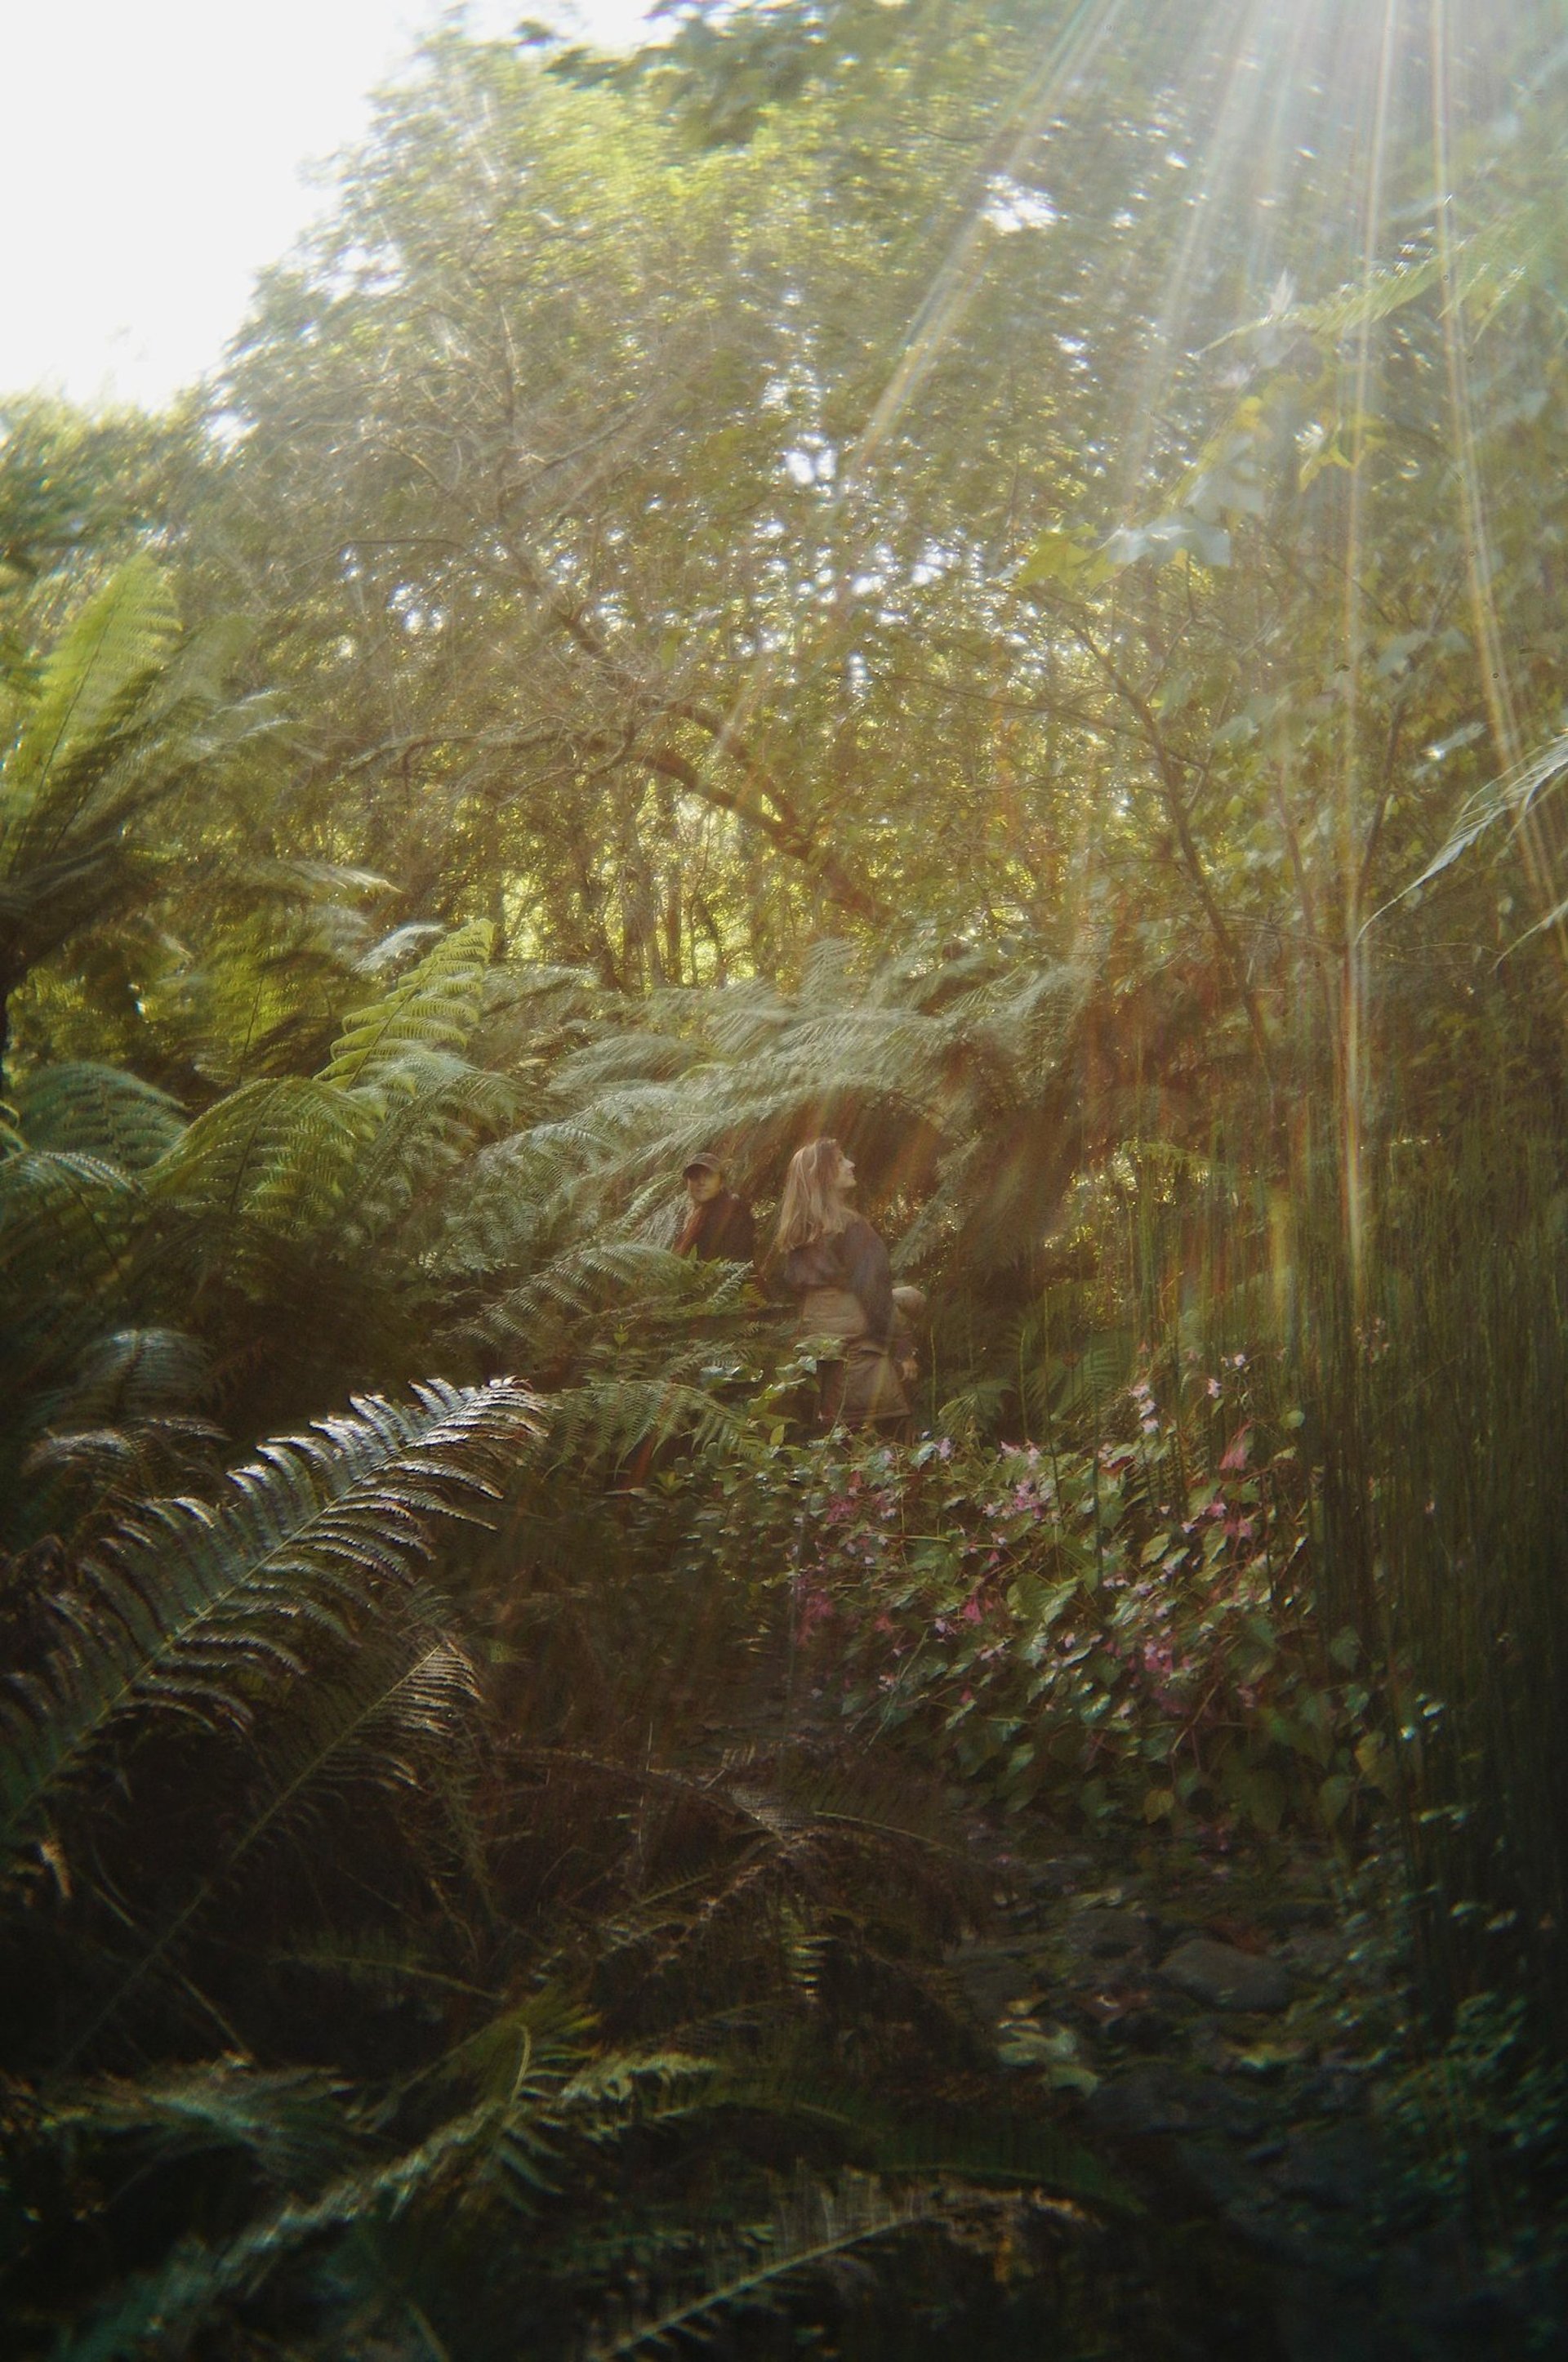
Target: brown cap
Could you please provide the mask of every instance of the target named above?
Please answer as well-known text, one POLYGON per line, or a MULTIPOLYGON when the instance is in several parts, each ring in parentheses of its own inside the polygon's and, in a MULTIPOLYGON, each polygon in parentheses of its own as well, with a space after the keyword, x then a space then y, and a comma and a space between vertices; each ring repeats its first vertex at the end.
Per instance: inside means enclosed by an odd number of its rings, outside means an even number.
POLYGON ((721 1175, 723 1169, 720 1157, 709 1152, 701 1152, 688 1161, 682 1169, 683 1178, 697 1171, 709 1171, 721 1175))

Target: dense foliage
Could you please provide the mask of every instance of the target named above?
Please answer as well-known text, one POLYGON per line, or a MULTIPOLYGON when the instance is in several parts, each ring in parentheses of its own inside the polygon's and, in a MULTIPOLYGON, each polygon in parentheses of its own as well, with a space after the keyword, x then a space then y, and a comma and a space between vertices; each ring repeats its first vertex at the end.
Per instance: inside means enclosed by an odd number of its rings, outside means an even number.
POLYGON ((392 92, 313 237, 269 274, 221 378, 165 419, 88 418, 19 398, 0 414, 0 1788, 8 2179, 0 2249, 26 2350, 74 2356, 634 2354, 713 2332, 743 2350, 941 2351, 944 2323, 1047 2286, 1055 2334, 1185 2354, 1179 2321, 1110 2316, 1067 2260, 1088 2211, 1147 2237, 1046 2084, 1003 2107, 943 1950, 988 1908, 975 1832, 1043 1826, 1169 1848, 1295 1842, 1397 1886, 1412 1949, 1400 2109, 1461 2122, 1417 2177, 1434 2220, 1557 2180, 1568 1886, 1564 1119, 1564 223, 1556 182, 1567 61, 1553 8, 1029 0, 760 0, 683 8, 631 56, 442 31, 392 92), (826 1129, 853 1147, 866 1203, 933 1307, 914 1444, 810 1435, 811 1372, 763 1278, 674 1255, 674 1176, 712 1146, 765 1211, 793 1145, 826 1129), (884 2319, 847 2262, 896 2248, 907 2309, 884 2319))

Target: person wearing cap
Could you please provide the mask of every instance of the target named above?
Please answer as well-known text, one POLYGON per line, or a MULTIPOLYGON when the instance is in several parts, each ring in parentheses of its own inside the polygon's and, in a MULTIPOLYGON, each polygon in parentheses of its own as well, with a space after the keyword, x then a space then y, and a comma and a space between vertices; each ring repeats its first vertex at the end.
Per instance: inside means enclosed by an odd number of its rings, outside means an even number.
POLYGON ((750 1206, 725 1187, 723 1162, 713 1153, 702 1151, 687 1164, 683 1173, 690 1209, 673 1248, 676 1254, 700 1261, 753 1262, 755 1254, 755 1220, 750 1206))

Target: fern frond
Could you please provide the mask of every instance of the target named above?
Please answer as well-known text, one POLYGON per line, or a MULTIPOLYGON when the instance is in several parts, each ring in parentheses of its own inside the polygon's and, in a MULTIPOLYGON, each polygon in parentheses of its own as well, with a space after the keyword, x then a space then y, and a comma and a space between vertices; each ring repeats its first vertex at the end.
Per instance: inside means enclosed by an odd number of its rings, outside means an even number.
POLYGON ((114 1425, 72 1428, 46 1432, 26 1451, 22 1471, 39 1489, 28 1515, 32 1530, 47 1529, 75 1542, 85 1518, 123 1511, 152 1493, 179 1485, 204 1489, 215 1473, 215 1448, 225 1440, 222 1430, 206 1420, 153 1415, 114 1425))
POLYGON ((602 1162, 603 1142, 593 1126, 574 1120, 565 1124, 539 1124, 479 1149, 455 1175, 440 1258, 450 1270, 511 1274, 536 1269, 553 1253, 569 1250, 592 1221, 601 1198, 594 1174, 602 1162))
POLYGON ((425 1053, 399 1068, 406 1095, 394 1101, 381 1124, 359 1152, 353 1175, 348 1236, 355 1243, 377 1240, 424 1203, 429 1205, 482 1134, 498 1132, 517 1117, 519 1093, 511 1077, 471 1066, 446 1053, 425 1053))
POLYGON ((723 2321, 772 2307, 801 2283, 823 2276, 856 2255, 896 2240, 921 2226, 937 2224, 954 2205, 933 2189, 894 2192, 874 2178, 845 2174, 834 2184, 806 2180, 776 2200, 769 2220, 745 2235, 712 2245, 705 2287, 657 2312, 604 2332, 586 2347, 586 2362, 623 2362, 638 2353, 668 2354, 693 2335, 711 2334, 723 2321))
POLYGON ((132 1229, 143 1211, 143 1195, 136 1181, 116 1166, 78 1153, 31 1150, 0 1160, 0 1306, 7 1310, 49 1297, 72 1301, 122 1267, 132 1229))
POLYGON ((707 1037, 723 1058, 737 1062, 756 1054, 789 1027, 795 1014, 792 1006, 771 982, 758 977, 729 986, 717 997, 711 997, 706 1014, 707 1037))
POLYGON ((559 2112, 595 2139, 624 2128, 628 2121, 690 2110, 707 2102, 721 2070, 713 2058, 677 2050, 635 2051, 617 2050, 598 2057, 573 2074, 556 2097, 559 2112))
POLYGON ((327 2074, 306 2069, 261 2070, 235 2058, 160 2068, 135 2079, 110 2077, 55 2097, 45 2109, 39 2129, 47 2136, 81 2139, 129 2136, 161 2160, 233 2148, 249 2155, 273 2186, 293 2190, 317 2181, 343 2154, 345 2128, 338 2102, 348 2087, 327 2074))
POLYGON ((659 1033, 645 1026, 612 1028, 560 1062, 552 1079, 551 1097, 570 1107, 591 1104, 609 1091, 644 1084, 664 1084, 679 1077, 701 1063, 704 1055, 699 1043, 659 1033))
POLYGON ((474 1669, 466 1656, 443 1634, 435 1638, 416 1599, 401 1623, 385 1622, 372 1639, 349 1651, 332 1676, 315 1671, 289 1696, 287 1711, 257 1748, 258 1778, 215 1865, 180 1903, 77 2036, 70 2056, 79 2057, 253 1861, 260 1849, 295 1829, 330 1791, 354 1787, 417 1788, 421 1753, 453 1750, 478 1694, 474 1669))
POLYGON ((83 1061, 41 1068, 24 1077, 16 1087, 16 1109, 21 1131, 31 1147, 61 1153, 86 1154, 127 1172, 141 1172, 171 1150, 185 1127, 184 1112, 170 1096, 119 1068, 83 1061))
MULTIPOLYGON (((495 2096, 441 2122, 423 2141, 388 2159, 343 2171, 315 2194, 291 2195, 220 2247, 188 2239, 163 2266, 139 2276, 58 2349, 57 2362, 130 2362, 155 2336, 161 2345, 181 2345, 225 2303, 251 2293, 308 2246, 392 2224, 415 2206, 459 2202, 468 2191, 486 2189, 511 2203, 529 2206, 557 2187, 551 2169, 564 2138, 600 2144, 656 2115, 681 2113, 707 2067, 674 2053, 622 2053, 582 2066, 569 2045, 544 2026, 536 2038, 526 2005, 501 2032, 495 2096)), ((242 2095, 236 2093, 226 2113, 221 2087, 212 2094, 215 2131, 243 2134, 242 2095)), ((311 2126, 307 2118, 295 2134, 302 2169, 312 2160, 311 2126)), ((293 2104, 303 2114, 316 2094, 303 2077, 293 2104)), ((284 2105, 293 2098, 278 2078, 257 2077, 257 2087, 276 2080, 284 2105)), ((123 2100, 127 2117, 136 2118, 137 2086, 123 2100)), ((149 2114, 160 2114, 160 2094, 149 2096, 149 2114)), ((278 2146, 286 2149, 291 2127, 281 2127, 278 2146)))
POLYGON ((545 1982, 498 2009, 418 2074, 414 2082, 457 2090, 500 2106, 513 2107, 527 2093, 537 2103, 557 2094, 583 2065, 592 2023, 580 2000, 555 1982, 545 1982))
POLYGON ((41 1671, 17 1678, 0 1727, 0 1832, 14 1844, 33 1834, 54 1794, 125 1716, 159 1709, 243 1721, 248 1710, 240 1684, 298 1668, 299 1636, 314 1627, 341 1638, 389 1586, 405 1589, 433 1550, 432 1519, 472 1514, 479 1501, 495 1498, 513 1462, 539 1433, 539 1407, 525 1389, 508 1381, 466 1390, 432 1383, 417 1388, 413 1407, 366 1397, 309 1435, 266 1443, 257 1462, 234 1473, 218 1502, 155 1501, 103 1548, 80 1595, 58 1606, 62 1637, 41 1671))
MULTIPOLYGON (((528 1337, 533 1324, 547 1308, 580 1316, 634 1294, 679 1306, 686 1318, 707 1307, 717 1292, 712 1269, 688 1262, 667 1248, 635 1239, 614 1238, 580 1243, 550 1261, 523 1286, 513 1291, 489 1308, 482 1326, 497 1341, 528 1337)), ((717 1285, 733 1301, 736 1284, 727 1277, 717 1285)))
POLYGON ((396 1091, 400 1069, 412 1055, 434 1048, 460 1054, 477 1022, 494 932, 488 921, 475 920, 458 929, 433 948, 380 1001, 349 1014, 322 1079, 345 1089, 396 1091))
POLYGON ((336 2233, 364 2226, 380 2215, 394 2216, 413 2202, 469 2171, 476 2150, 489 2150, 495 2134, 496 2110, 489 2104, 441 2123, 425 2142, 381 2165, 361 2167, 337 2177, 319 2196, 288 2199, 221 2247, 188 2239, 163 2266, 138 2277, 77 2333, 61 2341, 54 2362, 132 2362, 156 2343, 176 2350, 222 2303, 253 2290, 307 2246, 336 2233))
POLYGON ((369 977, 378 976, 387 969, 393 969, 446 932, 439 922, 409 922, 398 926, 369 945, 354 962, 355 972, 369 977))
POLYGON ((644 1380, 598 1380, 558 1391, 551 1397, 551 1444, 558 1461, 600 1466, 618 1463, 645 1440, 661 1444, 683 1436, 698 1452, 738 1439, 743 1423, 739 1415, 700 1386, 664 1376, 644 1380))
POLYGON ((0 789, 0 872, 14 873, 54 847, 75 822, 91 790, 92 772, 102 766, 106 745, 135 712, 155 681, 174 638, 177 625, 169 579, 150 559, 139 557, 122 568, 87 603, 47 658, 37 699, 6 766, 0 789))
POLYGON ((328 1224, 345 1202, 359 1150, 373 1128, 374 1115, 345 1091, 319 1079, 294 1076, 246 1084, 196 1118, 147 1177, 153 1198, 203 1224, 203 1242, 211 1258, 244 1263, 243 1235, 248 1227, 275 1237, 309 1238, 328 1224))
POLYGON ((778 2120, 800 2119, 836 2136, 856 2164, 880 2175, 955 2177, 989 2188, 1042 2188, 1075 2201, 1134 2214, 1143 2211, 1138 2200, 1101 2162, 1055 2122, 999 2107, 989 2099, 984 2108, 952 2108, 934 2113, 907 2113, 889 2105, 884 2096, 800 2069, 787 2055, 776 2061, 718 2073, 705 2096, 711 2105, 758 2111, 778 2120))
POLYGON ((0 1461, 15 1464, 31 1437, 59 1410, 78 1357, 107 1322, 124 1317, 122 1309, 146 1216, 146 1199, 136 1179, 117 1167, 78 1154, 28 1149, 0 1161, 0 1461))
POLYGON ((267 1950, 268 1965, 282 1969, 303 1969, 325 1979, 362 1989, 381 2001, 425 1988, 492 2004, 499 1997, 487 1988, 433 1965, 413 1935, 386 1933, 369 1926, 343 1934, 328 1928, 267 1950))
POLYGON ((799 999, 804 1009, 838 1008, 859 998, 856 988, 859 956, 856 945, 844 937, 821 937, 809 946, 801 966, 799 999))
POLYGON ((104 1427, 187 1410, 204 1395, 210 1381, 210 1356, 201 1341, 176 1329, 150 1327, 121 1330, 94 1339, 80 1359, 69 1381, 42 1405, 43 1424, 54 1429, 104 1427))

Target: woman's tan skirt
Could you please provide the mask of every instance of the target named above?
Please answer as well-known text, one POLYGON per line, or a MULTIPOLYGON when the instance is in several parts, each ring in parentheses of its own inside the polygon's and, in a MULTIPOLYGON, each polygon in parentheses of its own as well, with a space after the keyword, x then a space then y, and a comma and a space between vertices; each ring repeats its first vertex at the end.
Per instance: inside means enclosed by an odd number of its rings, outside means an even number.
POLYGON ((843 1354, 819 1365, 819 1422, 824 1428, 874 1426, 894 1430, 906 1427, 911 1413, 898 1366, 889 1347, 876 1342, 865 1333, 865 1316, 858 1298, 848 1290, 827 1287, 808 1291, 801 1300, 800 1332, 801 1338, 842 1340, 843 1354))

